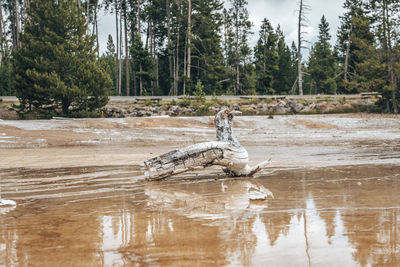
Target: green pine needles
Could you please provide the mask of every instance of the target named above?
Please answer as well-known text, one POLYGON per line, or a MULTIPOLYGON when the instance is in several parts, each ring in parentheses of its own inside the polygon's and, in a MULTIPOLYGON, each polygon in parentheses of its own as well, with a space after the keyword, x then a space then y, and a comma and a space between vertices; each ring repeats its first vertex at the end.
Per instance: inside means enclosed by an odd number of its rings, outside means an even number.
POLYGON ((20 101, 20 113, 22 117, 36 117, 67 116, 78 117, 95 116, 100 114, 99 109, 107 104, 109 92, 112 86, 112 82, 109 75, 104 70, 96 59, 95 37, 87 35, 87 25, 81 10, 74 1, 33 0, 30 5, 24 31, 21 37, 21 45, 15 50, 14 59, 15 85, 17 96, 20 101))

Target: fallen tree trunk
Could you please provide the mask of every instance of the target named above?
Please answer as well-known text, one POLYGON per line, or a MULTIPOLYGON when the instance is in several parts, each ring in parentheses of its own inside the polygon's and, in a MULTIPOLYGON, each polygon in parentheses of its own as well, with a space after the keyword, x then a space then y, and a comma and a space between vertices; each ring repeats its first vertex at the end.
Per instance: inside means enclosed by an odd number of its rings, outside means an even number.
POLYGON ((200 143, 177 150, 172 151, 157 157, 148 160, 144 162, 147 169, 145 173, 146 178, 150 180, 159 180, 181 173, 192 170, 197 167, 205 167, 213 165, 217 165, 225 167, 223 170, 230 176, 252 176, 257 172, 267 165, 269 161, 263 162, 253 167, 248 166, 248 154, 245 148, 239 142, 233 132, 232 121, 234 115, 241 112, 231 111, 228 109, 222 109, 215 117, 215 121, 216 133, 218 141, 200 143))

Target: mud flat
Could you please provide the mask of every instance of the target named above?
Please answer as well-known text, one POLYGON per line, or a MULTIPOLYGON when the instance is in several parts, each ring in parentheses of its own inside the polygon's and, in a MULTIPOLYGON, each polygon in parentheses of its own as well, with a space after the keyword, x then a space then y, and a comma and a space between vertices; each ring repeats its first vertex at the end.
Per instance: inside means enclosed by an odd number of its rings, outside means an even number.
POLYGON ((0 197, 17 201, 17 206, 0 207, 0 266, 124 266, 321 266, 366 266, 373 265, 399 266, 400 260, 400 117, 362 114, 275 116, 272 120, 265 117, 237 117, 235 124, 237 137, 249 152, 250 158, 254 163, 271 158, 271 165, 253 179, 226 178, 218 168, 203 169, 160 182, 145 182, 140 165, 144 160, 178 147, 216 139, 212 117, 170 117, 28 121, 0 120, 0 197))

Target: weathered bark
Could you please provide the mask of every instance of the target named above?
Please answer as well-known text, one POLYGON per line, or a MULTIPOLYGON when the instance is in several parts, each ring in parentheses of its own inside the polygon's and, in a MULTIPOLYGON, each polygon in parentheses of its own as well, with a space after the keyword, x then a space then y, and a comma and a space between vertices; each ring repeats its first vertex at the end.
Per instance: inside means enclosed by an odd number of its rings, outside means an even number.
MULTIPOLYGON (((138 33, 138 37, 141 38, 141 2, 142 1, 138 0, 137 7, 137 21, 138 33)), ((139 95, 142 96, 143 94, 143 86, 142 73, 143 69, 141 61, 139 64, 139 74, 140 72, 139 79, 139 95)))
POLYGON ((347 83, 348 79, 348 73, 349 59, 350 55, 351 37, 352 33, 353 25, 352 21, 351 21, 349 33, 347 45, 346 50, 345 60, 344 69, 344 79, 347 83))
POLYGON ((175 95, 178 95, 178 91, 179 73, 179 47, 180 27, 178 24, 178 30, 176 44, 175 64, 174 84, 175 88, 175 95))
MULTIPOLYGON (((188 0, 188 24, 187 43, 187 71, 186 73, 188 82, 190 83, 191 75, 191 26, 192 28, 191 22, 192 4, 191 0, 188 0)), ((188 88, 189 90, 191 89, 189 88, 188 88)), ((189 85, 190 87, 190 84, 189 85)))
POLYGON ((238 95, 240 92, 240 75, 239 70, 240 72, 239 63, 240 65, 239 52, 239 32, 238 19, 236 15, 235 20, 236 20, 235 27, 235 53, 236 71, 236 84, 234 92, 235 95, 238 95))
POLYGON ((186 81, 187 75, 186 77, 187 71, 186 73, 187 69, 187 38, 186 38, 184 50, 184 55, 183 72, 183 95, 187 94, 186 93, 186 81))
POLYGON ((88 0, 86 3, 86 24, 88 25, 87 32, 89 35, 90 31, 89 27, 90 21, 90 4, 88 0))
POLYGON ((98 24, 98 16, 97 18, 98 12, 98 3, 96 0, 95 9, 95 17, 94 19, 96 36, 97 52, 97 57, 100 58, 100 53, 99 55, 100 51, 99 41, 98 24))
POLYGON ((125 44, 125 75, 126 83, 125 81, 126 91, 126 95, 129 96, 130 96, 130 87, 129 80, 130 82, 129 63, 129 51, 128 42, 128 38, 127 19, 126 8, 125 6, 124 13, 124 26, 125 44))
POLYGON ((172 50, 171 45, 172 47, 171 40, 171 19, 170 8, 170 4, 169 0, 166 0, 166 4, 167 22, 167 43, 168 51, 169 71, 169 77, 171 81, 170 88, 170 95, 174 95, 174 83, 172 79, 173 75, 172 56, 172 50))
POLYGON ((119 64, 118 69, 119 67, 118 80, 119 80, 118 85, 118 92, 121 97, 122 93, 122 52, 123 54, 122 49, 122 13, 121 11, 119 18, 119 28, 120 32, 119 33, 120 39, 119 46, 120 44, 119 51, 120 51, 119 64))
POLYGON ((2 50, 3 46, 3 19, 2 10, 2 6, 0 3, 0 67, 2 63, 3 53, 2 55, 3 48, 2 50))
POLYGON ((20 35, 20 28, 19 13, 18 11, 19 5, 17 0, 14 0, 13 3, 13 33, 14 31, 13 38, 13 48, 15 49, 19 46, 20 38, 19 33, 20 35))
POLYGON ((301 38, 301 28, 303 20, 303 0, 300 0, 299 5, 299 19, 298 23, 297 42, 297 46, 298 44, 297 51, 297 67, 298 73, 299 91, 299 95, 303 95, 303 72, 301 68, 301 43, 302 39, 301 38))
POLYGON ((119 52, 120 54, 119 47, 119 38, 118 21, 118 4, 116 0, 115 3, 115 11, 116 29, 116 76, 117 74, 116 81, 116 88, 114 89, 118 90, 119 86, 119 78, 118 80, 120 70, 119 65, 119 52))
POLYGON ((181 173, 195 169, 197 167, 206 167, 212 165, 217 165, 225 167, 223 170, 230 176, 252 176, 257 172, 267 165, 269 161, 263 162, 253 167, 248 166, 248 154, 246 150, 237 139, 233 132, 232 123, 233 116, 239 112, 222 109, 215 117, 216 134, 218 141, 206 142, 192 145, 182 149, 172 151, 157 157, 145 161, 146 170, 145 175, 149 180, 159 180, 181 173))

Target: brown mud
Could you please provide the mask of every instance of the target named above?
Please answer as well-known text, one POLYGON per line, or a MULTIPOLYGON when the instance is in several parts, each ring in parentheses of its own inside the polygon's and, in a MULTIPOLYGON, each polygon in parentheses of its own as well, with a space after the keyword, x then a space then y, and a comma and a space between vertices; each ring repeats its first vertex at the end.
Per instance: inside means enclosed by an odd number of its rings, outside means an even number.
POLYGON ((145 182, 140 164, 145 160, 176 147, 216 139, 211 118, 149 118, 47 121, 0 121, 0 179, 1 198, 16 200, 17 206, 0 207, 0 266, 254 266, 400 266, 400 120, 397 116, 351 115, 297 116, 277 116, 272 120, 265 117, 238 117, 235 124, 238 138, 246 148, 252 161, 257 162, 272 157, 271 166, 252 179, 227 177, 216 167, 194 171, 160 182, 145 182))

